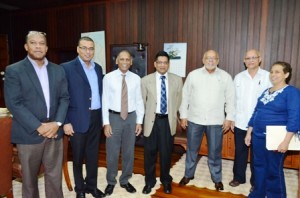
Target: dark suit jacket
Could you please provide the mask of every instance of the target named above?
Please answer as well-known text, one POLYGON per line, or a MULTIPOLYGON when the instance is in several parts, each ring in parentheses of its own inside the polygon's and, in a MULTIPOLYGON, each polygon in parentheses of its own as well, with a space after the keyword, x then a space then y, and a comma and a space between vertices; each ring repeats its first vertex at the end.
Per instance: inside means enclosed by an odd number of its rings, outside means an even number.
MULTIPOLYGON (((25 59, 21 61, 6 67, 4 86, 4 93, 6 106, 13 115, 12 131, 12 142, 19 144, 36 144, 41 143, 44 139, 44 137, 38 135, 37 128, 42 124, 40 123, 47 119, 47 109, 45 100, 40 82, 32 64, 26 57, 25 59)), ((49 62, 47 68, 49 81, 50 101, 50 113, 49 117, 50 121, 64 122, 69 102, 69 97, 67 87, 67 83, 63 68, 53 63, 49 62)), ((57 140, 61 138, 63 134, 61 127, 59 128, 57 140)))
MULTIPOLYGON (((78 57, 71 61, 66 63, 61 64, 65 70, 68 82, 68 88, 70 96, 70 103, 69 108, 67 114, 66 123, 71 123, 75 132, 85 133, 88 130, 90 122, 90 114, 91 100, 92 94, 90 85, 86 75, 83 69, 80 61, 78 57)), ((98 80, 100 99, 102 96, 102 77, 103 79, 102 68, 95 62, 95 70, 98 76, 98 80)), ((99 122, 103 122, 100 119, 99 122)))

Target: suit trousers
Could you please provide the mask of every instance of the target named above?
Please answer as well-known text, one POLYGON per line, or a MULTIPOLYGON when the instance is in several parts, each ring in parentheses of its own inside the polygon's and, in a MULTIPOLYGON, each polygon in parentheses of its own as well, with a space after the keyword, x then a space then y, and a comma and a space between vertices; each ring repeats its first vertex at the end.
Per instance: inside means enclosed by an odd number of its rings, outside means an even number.
POLYGON ((252 160, 253 162, 253 154, 252 149, 251 149, 246 145, 244 140, 247 132, 248 131, 240 129, 236 127, 235 126, 234 132, 235 152, 234 164, 233 169, 233 179, 237 181, 242 184, 246 182, 246 171, 248 160, 248 154, 250 149, 250 165, 251 175, 250 180, 251 186, 254 186, 254 182, 253 165, 252 160))
POLYGON ((189 178, 194 177, 195 171, 196 170, 198 154, 204 133, 206 134, 208 146, 208 165, 211 176, 212 181, 216 183, 222 181, 222 146, 223 140, 222 125, 200 125, 189 121, 188 123, 187 136, 187 143, 188 145, 186 154, 185 171, 185 177, 189 178))
POLYGON ((118 171, 119 155, 121 149, 122 157, 122 173, 119 179, 121 185, 127 184, 129 179, 132 177, 134 160, 134 151, 136 135, 135 133, 136 127, 136 112, 133 112, 127 115, 129 116, 124 120, 117 114, 109 113, 109 118, 110 124, 112 128, 112 136, 106 139, 106 151, 107 173, 106 178, 108 184, 113 185, 117 184, 116 178, 118 171))
POLYGON ((159 151, 160 173, 160 180, 162 184, 168 184, 172 183, 172 178, 170 174, 169 175, 170 170, 172 153, 174 140, 174 136, 171 135, 169 122, 167 117, 163 118, 157 117, 154 122, 153 128, 149 137, 144 137, 144 159, 145 181, 146 185, 150 185, 152 188, 156 183, 156 175, 155 173, 156 169, 155 167, 157 158, 157 154, 159 151))
POLYGON ((249 194, 248 198, 266 198, 264 197, 273 198, 287 198, 286 191, 285 180, 283 170, 283 165, 285 157, 285 154, 274 151, 270 151, 266 149, 266 138, 256 137, 253 133, 252 137, 253 151, 253 162, 255 178, 255 186, 253 191, 249 194))
POLYGON ((87 190, 92 190, 97 188, 98 164, 98 157, 100 137, 102 127, 101 124, 101 109, 97 110, 92 110, 91 113, 89 128, 87 132, 83 133, 75 132, 73 136, 70 137, 71 144, 73 157, 73 169, 75 184, 75 190, 77 193, 84 192, 87 190), (86 176, 84 179, 82 170, 84 161, 86 165, 86 176))
POLYGON ((57 140, 53 139, 45 138, 43 142, 39 144, 32 144, 28 145, 22 144, 17 144, 18 154, 21 163, 22 169, 22 198, 39 198, 38 181, 38 175, 40 168, 41 164, 43 164, 45 169, 45 193, 47 198, 63 198, 62 185, 62 171, 63 149, 63 144, 62 139, 57 140))

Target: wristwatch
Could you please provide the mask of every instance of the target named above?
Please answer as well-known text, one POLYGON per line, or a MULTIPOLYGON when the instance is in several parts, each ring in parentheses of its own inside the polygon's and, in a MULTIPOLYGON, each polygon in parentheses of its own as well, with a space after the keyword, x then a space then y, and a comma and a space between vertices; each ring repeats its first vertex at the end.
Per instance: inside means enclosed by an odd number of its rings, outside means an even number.
POLYGON ((62 123, 60 122, 56 122, 59 127, 62 126, 62 123))

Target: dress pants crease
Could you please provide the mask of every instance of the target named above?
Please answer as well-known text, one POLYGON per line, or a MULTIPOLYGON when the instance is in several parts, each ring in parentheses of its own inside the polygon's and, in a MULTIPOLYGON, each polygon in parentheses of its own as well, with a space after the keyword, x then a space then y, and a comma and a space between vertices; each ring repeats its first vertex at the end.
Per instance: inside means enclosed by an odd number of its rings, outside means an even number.
POLYGON ((73 155, 73 170, 75 181, 75 191, 78 193, 83 192, 87 189, 92 190, 97 188, 98 163, 98 157, 101 128, 102 128, 100 120, 101 120, 101 109, 96 111, 91 111, 91 115, 89 128, 87 132, 83 133, 75 132, 73 136, 70 137, 70 139, 73 155), (85 161, 86 167, 86 178, 83 177, 82 166, 85 161))
POLYGON ((160 163, 160 181, 164 184, 168 184, 172 183, 172 178, 170 174, 170 170, 172 153, 174 140, 174 136, 171 135, 170 128, 168 120, 168 117, 161 118, 157 117, 154 123, 153 128, 149 137, 145 137, 144 146, 144 153, 145 161, 144 165, 145 175, 145 181, 146 185, 154 186, 156 182, 156 176, 155 172, 156 170, 155 166, 157 158, 157 153, 159 153, 160 163))
POLYGON ((135 140, 136 136, 135 134, 136 124, 136 113, 134 112, 129 114, 124 121, 118 114, 109 113, 109 118, 110 124, 112 128, 112 136, 106 139, 106 151, 107 173, 106 178, 108 184, 113 185, 117 183, 116 177, 118 173, 118 167, 120 150, 121 148, 122 160, 122 173, 119 179, 121 185, 129 183, 127 182, 132 176, 133 171, 134 155, 135 140))

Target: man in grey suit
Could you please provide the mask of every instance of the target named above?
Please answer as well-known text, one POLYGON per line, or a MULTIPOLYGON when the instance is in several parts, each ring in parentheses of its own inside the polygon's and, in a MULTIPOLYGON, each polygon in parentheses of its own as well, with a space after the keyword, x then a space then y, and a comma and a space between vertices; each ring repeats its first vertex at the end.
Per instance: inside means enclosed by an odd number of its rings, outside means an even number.
POLYGON ((23 177, 22 184, 22 198, 35 198, 39 197, 37 178, 41 163, 45 168, 45 176, 46 198, 63 198, 62 185, 62 173, 63 145, 62 140, 63 132, 61 126, 64 121, 69 103, 69 96, 67 88, 67 82, 63 68, 48 61, 46 55, 48 49, 47 45, 46 34, 41 32, 34 31, 30 31, 26 37, 26 42, 24 46, 28 54, 24 60, 8 66, 6 69, 6 73, 4 85, 4 93, 6 105, 13 116, 12 131, 12 142, 16 144, 22 168, 23 177))
POLYGON ((181 102, 182 94, 182 85, 183 87, 182 79, 176 75, 168 72, 169 66, 169 56, 165 51, 161 51, 156 54, 154 65, 156 69, 156 72, 142 78, 142 94, 145 106, 144 133, 145 138, 144 141, 144 159, 145 181, 146 184, 143 190, 144 195, 150 193, 156 182, 155 167, 158 151, 160 155, 160 180, 164 188, 164 192, 168 194, 172 192, 171 184, 172 182, 172 178, 170 174, 171 158, 174 140, 174 136, 176 132, 177 114, 181 102))

